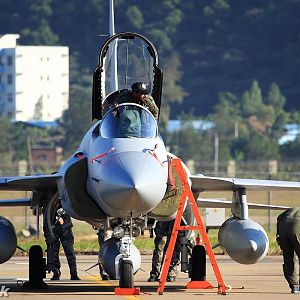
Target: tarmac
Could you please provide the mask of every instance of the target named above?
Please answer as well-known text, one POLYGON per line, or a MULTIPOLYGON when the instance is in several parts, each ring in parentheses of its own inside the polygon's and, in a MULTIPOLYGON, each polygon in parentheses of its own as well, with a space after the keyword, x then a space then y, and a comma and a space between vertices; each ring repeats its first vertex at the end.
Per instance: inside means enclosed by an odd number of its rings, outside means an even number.
POLYGON ((85 270, 97 262, 97 256, 93 255, 77 256, 78 274, 82 281, 70 281, 68 266, 64 256, 61 257, 62 267, 62 276, 60 281, 50 281, 51 274, 47 274, 45 281, 48 285, 48 289, 44 290, 24 290, 17 285, 28 278, 28 257, 17 256, 0 266, 0 296, 7 296, 11 299, 62 299, 110 299, 114 298, 121 299, 147 299, 184 300, 195 299, 216 299, 220 300, 223 297, 236 300, 261 299, 286 299, 290 297, 300 297, 299 295, 291 294, 287 284, 282 273, 282 256, 268 256, 260 262, 254 265, 241 265, 232 261, 227 255, 217 255, 216 257, 224 282, 233 288, 227 291, 226 295, 217 294, 217 281, 209 261, 207 259, 207 273, 206 280, 210 282, 214 287, 213 289, 186 289, 185 287, 189 280, 188 275, 181 272, 176 281, 171 283, 166 283, 163 295, 157 295, 158 283, 149 283, 147 281, 151 267, 151 255, 142 255, 142 266, 135 276, 135 286, 140 288, 140 295, 132 296, 134 295, 123 296, 115 295, 115 287, 119 286, 117 280, 104 281, 100 280, 98 266, 87 272, 85 270))

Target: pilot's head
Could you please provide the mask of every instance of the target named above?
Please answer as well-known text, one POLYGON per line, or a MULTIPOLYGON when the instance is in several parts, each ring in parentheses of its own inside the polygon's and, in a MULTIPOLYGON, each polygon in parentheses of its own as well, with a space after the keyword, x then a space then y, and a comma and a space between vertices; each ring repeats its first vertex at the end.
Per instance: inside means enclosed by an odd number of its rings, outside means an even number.
POLYGON ((143 100, 149 92, 149 91, 146 86, 145 83, 141 82, 137 82, 132 84, 132 90, 134 97, 138 98, 139 100, 143 100))

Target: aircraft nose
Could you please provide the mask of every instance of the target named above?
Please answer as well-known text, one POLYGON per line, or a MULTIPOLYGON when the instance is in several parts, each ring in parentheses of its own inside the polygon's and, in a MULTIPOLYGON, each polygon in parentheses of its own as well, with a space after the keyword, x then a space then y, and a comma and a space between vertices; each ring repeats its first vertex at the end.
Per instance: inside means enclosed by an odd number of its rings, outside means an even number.
POLYGON ((159 204, 164 195, 166 189, 167 173, 158 161, 148 153, 136 152, 122 152, 108 158, 101 162, 99 173, 100 177, 99 186, 99 193, 108 214, 120 217, 137 216, 148 212, 159 204))

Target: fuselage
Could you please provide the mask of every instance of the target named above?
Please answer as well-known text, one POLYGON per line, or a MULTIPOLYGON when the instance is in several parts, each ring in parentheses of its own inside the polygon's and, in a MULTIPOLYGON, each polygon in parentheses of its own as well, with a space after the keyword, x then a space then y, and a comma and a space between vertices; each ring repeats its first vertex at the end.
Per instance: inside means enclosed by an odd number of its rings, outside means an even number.
POLYGON ((167 154, 164 143, 158 133, 156 121, 149 111, 141 106, 132 104, 123 104, 107 113, 102 120, 96 123, 86 134, 76 153, 85 153, 87 158, 88 170, 86 185, 87 192, 96 204, 104 211, 106 215, 122 218, 133 217, 138 217, 146 214, 158 205, 164 196, 167 187, 168 171, 168 165, 167 154))

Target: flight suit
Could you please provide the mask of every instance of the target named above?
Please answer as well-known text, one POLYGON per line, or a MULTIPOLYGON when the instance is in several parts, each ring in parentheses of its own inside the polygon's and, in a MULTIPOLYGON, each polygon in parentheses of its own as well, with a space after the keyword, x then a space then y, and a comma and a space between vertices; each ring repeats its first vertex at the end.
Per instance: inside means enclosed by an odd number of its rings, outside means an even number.
POLYGON ((299 292, 299 279, 297 270, 296 265, 296 261, 295 252, 298 257, 298 263, 299 265, 300 253, 300 208, 291 208, 281 213, 277 218, 277 241, 283 253, 283 258, 284 262, 283 267, 283 272, 286 279, 291 289, 291 293, 299 292))
POLYGON ((118 96, 114 103, 114 104, 131 103, 135 103, 143 106, 147 108, 153 115, 156 120, 158 119, 158 115, 159 111, 157 106, 152 96, 148 95, 145 96, 147 97, 143 100, 145 101, 140 101, 134 97, 131 91, 125 91, 118 96))
MULTIPOLYGON (((157 221, 154 229, 155 235, 154 243, 155 245, 152 258, 152 269, 150 275, 149 281, 157 281, 159 277, 162 265, 163 258, 167 249, 171 235, 174 222, 174 220, 169 221, 157 221)), ((179 272, 180 262, 180 243, 176 242, 171 262, 168 273, 167 280, 170 281, 174 281, 177 276, 179 272)))
POLYGON ((71 279, 79 279, 77 273, 76 258, 74 248, 74 238, 72 230, 73 225, 71 219, 68 215, 64 214, 59 218, 62 218, 62 225, 57 219, 53 232, 55 237, 54 242, 51 236, 48 236, 45 232, 45 237, 47 246, 53 242, 53 251, 54 253, 53 258, 54 274, 53 279, 59 279, 60 273, 60 269, 61 265, 60 263, 59 256, 60 244, 62 244, 68 263, 71 275, 71 279))

